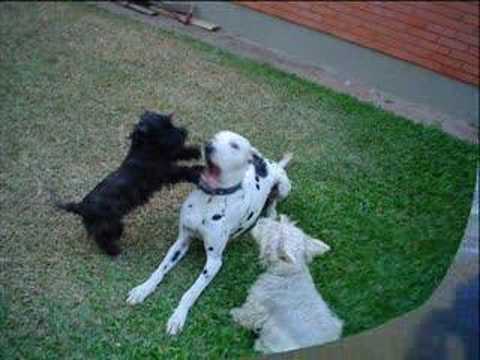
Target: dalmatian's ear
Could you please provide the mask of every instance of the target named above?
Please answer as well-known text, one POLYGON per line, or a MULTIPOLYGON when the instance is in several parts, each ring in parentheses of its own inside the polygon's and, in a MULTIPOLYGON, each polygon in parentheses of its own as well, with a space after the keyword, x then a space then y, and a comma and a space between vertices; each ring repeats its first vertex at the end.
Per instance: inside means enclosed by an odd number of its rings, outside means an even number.
POLYGON ((313 257, 324 254, 330 250, 330 246, 321 241, 317 239, 315 239, 309 236, 305 236, 305 245, 307 254, 311 257, 313 257))
POLYGON ((257 158, 260 158, 260 154, 257 149, 252 146, 250 149, 248 161, 250 163, 254 163, 257 158))

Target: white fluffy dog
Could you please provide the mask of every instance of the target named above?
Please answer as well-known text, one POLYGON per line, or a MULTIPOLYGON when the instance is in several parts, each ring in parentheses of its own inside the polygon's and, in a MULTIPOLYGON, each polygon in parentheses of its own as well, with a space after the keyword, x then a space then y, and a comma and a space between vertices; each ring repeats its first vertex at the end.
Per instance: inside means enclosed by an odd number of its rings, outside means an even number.
POLYGON ((316 289, 307 266, 314 256, 324 253, 330 249, 328 245, 305 234, 289 220, 286 216, 282 215, 279 221, 267 218, 261 218, 253 229, 252 234, 260 248, 260 258, 268 269, 259 278, 250 290, 246 302, 239 308, 232 309, 231 314, 235 322, 246 328, 254 331, 259 335, 255 343, 255 350, 267 353, 282 352, 315 345, 323 344, 340 338, 342 332, 343 322, 329 308, 316 289))
POLYGON ((249 230, 255 223, 264 208, 269 216, 275 216, 275 205, 277 200, 285 198, 291 188, 285 169, 290 158, 290 154, 278 163, 265 160, 257 150, 251 146, 248 140, 233 132, 223 131, 216 134, 205 148, 206 171, 202 175, 198 190, 193 191, 188 197, 181 208, 178 239, 171 247, 155 272, 142 284, 131 290, 127 300, 128 304, 138 304, 151 294, 164 277, 185 255, 193 238, 197 237, 203 240, 207 259, 205 267, 193 285, 184 295, 167 324, 167 332, 172 335, 179 333, 183 327, 189 310, 220 269, 222 264, 222 254, 229 240, 249 230))

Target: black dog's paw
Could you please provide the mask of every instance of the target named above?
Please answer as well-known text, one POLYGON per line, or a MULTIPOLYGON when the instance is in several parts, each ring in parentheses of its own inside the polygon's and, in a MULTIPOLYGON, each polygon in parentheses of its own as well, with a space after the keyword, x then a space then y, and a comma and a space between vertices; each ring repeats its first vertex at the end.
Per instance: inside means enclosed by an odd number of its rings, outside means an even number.
POLYGON ((112 257, 115 257, 121 254, 121 249, 117 244, 113 243, 104 243, 103 242, 102 247, 106 253, 112 257))
POLYGON ((189 147, 185 147, 182 152, 183 152, 182 156, 184 160, 188 160, 199 159, 201 158, 201 151, 199 146, 187 146, 189 147))
POLYGON ((193 159, 200 159, 202 154, 199 146, 192 146, 191 149, 191 154, 193 159))
POLYGON ((192 166, 190 170, 191 170, 191 181, 192 183, 197 185, 199 183, 201 175, 205 170, 205 166, 199 165, 194 165, 196 166, 192 166))

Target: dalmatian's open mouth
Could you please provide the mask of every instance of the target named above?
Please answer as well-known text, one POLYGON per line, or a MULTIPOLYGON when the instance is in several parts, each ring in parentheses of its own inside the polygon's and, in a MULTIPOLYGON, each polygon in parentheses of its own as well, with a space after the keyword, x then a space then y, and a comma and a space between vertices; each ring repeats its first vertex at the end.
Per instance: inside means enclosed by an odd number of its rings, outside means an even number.
POLYGON ((207 165, 205 171, 202 173, 201 178, 203 182, 207 184, 210 188, 214 189, 219 187, 219 180, 221 172, 221 169, 216 164, 215 165, 211 159, 207 158, 206 161, 207 165))

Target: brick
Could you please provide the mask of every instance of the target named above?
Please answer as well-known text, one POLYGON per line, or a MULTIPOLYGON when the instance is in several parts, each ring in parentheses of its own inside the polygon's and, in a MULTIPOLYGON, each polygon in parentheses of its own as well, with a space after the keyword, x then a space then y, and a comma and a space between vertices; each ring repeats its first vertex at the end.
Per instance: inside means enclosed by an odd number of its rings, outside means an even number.
POLYGON ((402 60, 418 64, 418 57, 403 50, 390 48, 388 46, 384 45, 379 45, 381 46, 375 46, 375 48, 379 48, 382 52, 390 56, 392 56, 402 60))
POLYGON ((405 31, 411 26, 402 22, 393 21, 390 19, 382 17, 376 16, 374 17, 376 18, 372 18, 376 23, 381 24, 387 28, 396 31, 405 31))
POLYGON ((272 8, 276 10, 277 10, 277 12, 283 16, 288 17, 288 16, 297 18, 299 19, 304 18, 309 19, 314 21, 318 21, 322 19, 318 14, 303 8, 296 8, 295 11, 290 11, 289 5, 287 3, 283 4, 279 3, 281 4, 275 3, 277 4, 272 4, 272 8))
POLYGON ((368 10, 389 18, 411 25, 419 27, 423 27, 426 25, 427 21, 423 19, 416 17, 400 13, 395 11, 391 11, 390 9, 381 9, 376 6, 375 8, 373 4, 369 4, 368 10))
POLYGON ((315 30, 329 33, 334 34, 336 30, 344 26, 343 24, 333 21, 329 18, 324 17, 319 14, 310 13, 302 11, 291 12, 287 12, 282 8, 283 4, 275 4, 275 6, 272 6, 267 10, 270 15, 276 16, 290 22, 298 24, 311 28, 315 30))
POLYGON ((406 32, 413 35, 430 41, 434 41, 438 39, 438 34, 434 33, 430 31, 421 30, 421 29, 413 27, 407 27, 406 30, 406 32))
POLYGON ((478 56, 471 55, 470 53, 463 51, 458 51, 452 50, 449 54, 450 57, 461 60, 462 61, 473 66, 477 66, 477 68, 479 64, 479 60, 478 56))
POLYGON ((444 65, 443 67, 442 65, 441 72, 444 74, 452 76, 457 78, 458 77, 462 77, 463 73, 464 74, 466 73, 461 69, 454 68, 444 65))
POLYGON ((468 24, 475 26, 473 27, 478 27, 479 25, 479 19, 478 15, 476 16, 468 14, 463 17, 463 22, 467 23, 468 24))
POLYGON ((464 62, 451 57, 438 54, 431 55, 431 59, 443 65, 445 65, 449 66, 453 68, 462 69, 465 64, 464 62))
POLYGON ((291 2, 290 1, 286 2, 283 2, 293 6, 307 10, 311 10, 313 5, 313 3, 311 2, 295 1, 291 2))
POLYGON ((397 38, 390 36, 382 34, 376 34, 374 38, 376 41, 384 43, 390 46, 390 47, 403 50, 420 57, 429 57, 432 51, 417 46, 413 44, 407 43, 397 38))
POLYGON ((317 12, 332 14, 332 15, 336 13, 336 11, 327 6, 327 3, 320 2, 320 3, 315 2, 312 6, 312 11, 317 12))
POLYGON ((460 74, 456 79, 467 83, 476 85, 477 87, 479 84, 479 77, 477 76, 466 73, 462 73, 464 74, 460 74))
POLYGON ((430 1, 415 1, 414 6, 424 9, 424 10, 434 12, 455 20, 460 20, 465 14, 465 12, 459 9, 451 7, 447 7, 443 2, 438 3, 430 1))
POLYGON ((465 64, 463 68, 470 74, 472 74, 478 76, 479 74, 479 69, 477 65, 476 67, 466 64, 465 64))
POLYGON ((478 86, 479 84, 479 77, 477 76, 466 73, 458 73, 460 74, 456 74, 456 76, 451 76, 451 77, 463 82, 476 85, 478 86))
POLYGON ((461 50, 465 50, 469 47, 468 46, 460 42, 459 41, 444 37, 440 37, 438 43, 454 49, 461 50))
POLYGON ((413 61, 412 62, 425 67, 433 71, 440 72, 442 68, 442 65, 434 61, 435 60, 421 58, 417 58, 413 61))
POLYGON ((470 46, 468 50, 469 53, 477 57, 477 59, 480 55, 480 49, 478 47, 474 47, 470 46))
POLYGON ((362 27, 354 27, 356 28, 352 29, 352 33, 359 37, 360 39, 371 40, 375 40, 375 39, 377 35, 375 32, 369 29, 362 27))
POLYGON ((467 34, 473 35, 478 34, 478 25, 474 25, 464 22, 459 22, 458 31, 463 32, 467 34))
POLYGON ((408 26, 406 24, 394 21, 390 19, 379 16, 378 15, 364 10, 366 7, 365 5, 359 2, 350 2, 346 3, 334 2, 333 6, 329 4, 328 7, 337 9, 339 12, 341 8, 343 12, 344 12, 352 16, 365 22, 371 23, 371 22, 383 24, 387 28, 394 30, 398 30, 402 31, 406 30, 408 26))
POLYGON ((402 1, 403 2, 386 2, 384 3, 384 7, 391 10, 396 12, 400 12, 404 14, 409 15, 413 14, 415 7, 410 4, 406 2, 402 1))
POLYGON ((426 27, 426 29, 436 33, 439 34, 443 35, 447 37, 454 37, 457 32, 451 29, 444 27, 440 25, 434 24, 428 24, 426 27))
POLYGON ((424 9, 420 8, 416 8, 414 11, 414 14, 419 17, 429 20, 429 22, 431 22, 448 26, 452 28, 456 28, 456 26, 458 26, 459 21, 454 20, 447 17, 441 14, 435 13, 437 12, 428 11, 424 9))
MULTIPOLYGON (((444 54, 447 54, 449 51, 448 47, 433 43, 429 41, 416 38, 418 39, 413 39, 412 38, 411 43, 422 48, 444 54)), ((408 34, 402 34, 402 36, 406 36, 408 34)))
MULTIPOLYGON (((438 44, 424 39, 419 38, 407 32, 402 32, 386 29, 382 24, 370 23, 366 23, 364 26, 376 31, 377 33, 382 34, 388 35, 396 39, 399 39, 412 45, 425 49, 438 52, 443 54, 447 54, 450 50, 446 47, 438 44)), ((439 35, 434 35, 437 37, 439 35)))
POLYGON ((465 43, 471 45, 478 47, 479 45, 479 39, 478 35, 476 36, 468 35, 460 32, 456 34, 455 38, 460 40, 465 43))
POLYGON ((479 15, 479 2, 477 1, 472 1, 468 2, 462 1, 448 1, 444 3, 444 7, 452 8, 456 10, 460 10, 466 13, 469 13, 475 15, 479 15))
POLYGON ((421 3, 421 1, 416 1, 412 2, 408 1, 392 1, 390 2, 386 2, 386 4, 396 4, 399 12, 409 15, 413 14, 416 8, 418 8, 418 3, 421 3))
POLYGON ((416 9, 414 12, 415 17, 421 18, 427 21, 427 23, 432 23, 455 30, 465 32, 471 34, 475 27, 475 26, 468 22, 473 20, 476 19, 478 24, 478 16, 477 18, 470 15, 465 15, 462 21, 458 20, 454 20, 446 17, 442 15, 420 9, 416 9))
POLYGON ((453 69, 447 66, 443 66, 441 70, 441 73, 448 76, 461 80, 465 82, 476 84, 478 85, 479 81, 478 76, 462 71, 456 70, 458 69, 453 69))
POLYGON ((419 40, 418 42, 422 47, 427 48, 438 53, 447 55, 451 50, 448 47, 438 44, 435 46, 431 46, 426 47, 423 42, 419 40))

